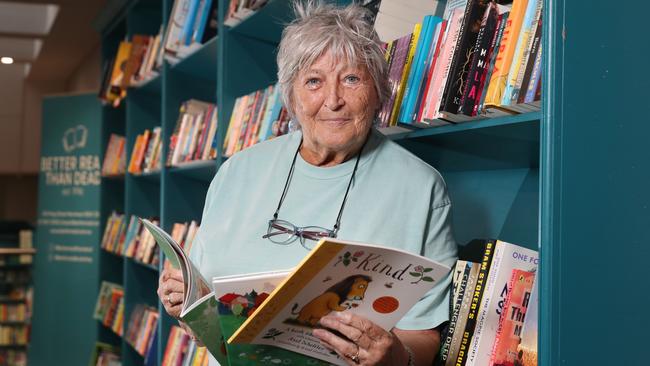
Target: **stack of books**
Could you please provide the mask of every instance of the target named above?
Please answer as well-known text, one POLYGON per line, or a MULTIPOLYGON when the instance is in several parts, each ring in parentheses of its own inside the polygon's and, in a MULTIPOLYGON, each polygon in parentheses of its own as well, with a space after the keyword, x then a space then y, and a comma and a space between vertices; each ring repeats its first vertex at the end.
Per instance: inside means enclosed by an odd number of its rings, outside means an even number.
POLYGON ((391 96, 383 105, 379 115, 380 127, 394 126, 398 123, 411 124, 423 127, 462 122, 480 118, 539 110, 541 91, 541 56, 542 0, 516 0, 500 4, 476 0, 462 1, 448 1, 442 17, 427 14, 422 21, 414 26, 412 33, 387 43, 385 56, 389 64, 389 79, 391 96))
MULTIPOLYGON (((512 365, 523 352, 523 337, 536 337, 537 331, 536 326, 524 326, 524 322, 537 323, 536 310, 527 317, 527 309, 537 307, 534 283, 539 257, 536 251, 498 240, 488 241, 473 241, 464 250, 472 253, 469 260, 458 260, 453 273, 453 279, 451 309, 451 317, 447 331, 442 338, 438 365, 512 365)), ((535 346, 527 348, 526 353, 536 355, 536 341, 535 346)))
POLYGON ((273 136, 273 125, 287 124, 289 118, 288 114, 282 104, 278 85, 272 85, 264 89, 256 91, 244 96, 237 98, 234 106, 223 146, 223 155, 227 157, 259 142, 267 140, 273 136))
POLYGON ((169 336, 163 357, 162 366, 188 365, 207 366, 209 359, 207 348, 198 346, 184 330, 177 326, 172 326, 170 330, 169 336))
POLYGON ((131 36, 130 40, 125 40, 120 43, 115 57, 107 59, 104 64, 99 95, 100 100, 105 104, 112 105, 116 108, 126 96, 128 87, 137 87, 158 76, 158 71, 162 63, 162 50, 161 46, 162 28, 157 35, 136 34, 131 36))
MULTIPOLYGON (((107 221, 101 244, 101 248, 106 251, 114 254, 123 256, 148 265, 157 266, 159 262, 159 250, 153 238, 147 230, 144 230, 140 221, 137 216, 132 215, 128 221, 125 219, 125 215, 116 212, 112 212, 107 221)), ((152 221, 158 223, 157 219, 151 218, 152 221)))
POLYGON ((159 316, 157 309, 146 305, 138 304, 133 311, 129 320, 129 324, 125 336, 125 340, 141 355, 146 357, 148 354, 157 337, 157 323, 159 316))
POLYGON ((126 141, 124 136, 115 134, 111 134, 109 140, 104 157, 102 168, 102 176, 117 176, 124 175, 125 171, 126 161, 125 157, 126 155, 126 141))
POLYGON ((201 44, 204 44, 217 35, 217 8, 218 0, 175 0, 166 30, 164 40, 164 58, 169 62, 173 64, 179 61, 199 48, 201 44))
POLYGON ((135 174, 149 173, 160 170, 161 166, 160 162, 161 158, 161 127, 154 127, 151 131, 147 129, 141 134, 137 135, 133 149, 131 153, 131 157, 128 168, 128 173, 135 174))
POLYGON ((216 152, 217 108, 215 104, 200 101, 193 99, 182 103, 176 125, 169 142, 169 149, 167 159, 167 166, 177 166, 192 161, 216 159, 216 152))
POLYGON ((120 285, 103 280, 97 300, 93 317, 115 333, 121 336, 123 332, 124 302, 124 288, 120 285))

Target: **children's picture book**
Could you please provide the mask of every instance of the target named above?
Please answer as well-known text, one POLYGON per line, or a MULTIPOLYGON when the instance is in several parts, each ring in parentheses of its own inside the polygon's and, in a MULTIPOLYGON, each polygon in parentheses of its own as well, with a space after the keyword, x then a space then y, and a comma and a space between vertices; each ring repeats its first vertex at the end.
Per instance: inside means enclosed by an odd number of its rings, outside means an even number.
POLYGON ((346 361, 323 346, 311 332, 319 326, 319 320, 332 312, 348 311, 364 317, 389 331, 406 313, 409 309, 450 272, 449 267, 424 257, 397 249, 327 238, 323 238, 299 265, 242 324, 227 341, 229 345, 245 344, 270 345, 299 353, 337 365, 347 365, 346 361))
MULTIPOLYGON (((224 338, 229 338, 270 295, 277 286, 289 275, 291 271, 275 271, 220 277, 214 277, 212 281, 214 292, 219 304, 219 316, 224 338)), ((328 363, 301 354, 276 347, 266 345, 244 344, 226 344, 226 352, 230 366, 244 366, 263 363, 269 364, 320 365, 326 366, 328 363)))
POLYGON ((180 245, 162 229, 148 220, 140 218, 141 222, 150 232, 170 263, 173 268, 180 269, 184 279, 184 296, 180 319, 184 323, 190 328, 194 334, 208 349, 221 365, 227 365, 227 360, 221 349, 223 339, 217 313, 217 302, 207 282, 187 256, 180 245))

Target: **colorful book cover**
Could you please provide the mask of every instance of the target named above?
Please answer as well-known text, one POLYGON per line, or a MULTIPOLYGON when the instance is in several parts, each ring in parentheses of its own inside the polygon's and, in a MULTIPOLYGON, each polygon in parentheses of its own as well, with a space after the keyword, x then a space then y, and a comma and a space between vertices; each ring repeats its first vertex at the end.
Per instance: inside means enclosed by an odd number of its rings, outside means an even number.
POLYGON ((254 314, 250 316, 228 341, 229 344, 262 344, 275 346, 307 355, 337 365, 347 365, 346 360, 327 350, 311 332, 318 326, 320 318, 334 311, 348 311, 365 317, 386 330, 391 329, 417 301, 439 281, 448 275, 451 269, 430 259, 396 249, 360 243, 348 242, 328 238, 322 239, 301 263, 276 289, 254 314))
POLYGON ((493 44, 491 45, 489 61, 481 76, 481 85, 480 92, 477 98, 479 102, 474 104, 473 115, 476 115, 480 113, 484 110, 484 104, 485 98, 494 69, 495 64, 499 53, 501 43, 506 26, 508 24, 508 20, 510 13, 510 7, 505 7, 497 4, 497 8, 499 13, 499 22, 493 44))
POLYGON ((521 366, 537 366, 538 364, 537 350, 538 340, 538 312, 539 302, 538 298, 539 290, 539 278, 536 276, 534 283, 522 329, 521 341, 518 347, 517 356, 521 366))
POLYGON ((535 271, 539 261, 539 255, 536 251, 502 241, 497 241, 494 252, 494 256, 489 271, 472 340, 468 357, 468 365, 486 365, 489 361, 504 302, 507 296, 508 284, 512 270, 517 269, 528 271, 535 271))
POLYGON ((430 49, 435 48, 437 39, 436 36, 440 30, 440 24, 443 19, 431 15, 427 15, 424 20, 420 39, 411 68, 404 94, 404 99, 400 114, 399 121, 405 123, 412 123, 415 119, 418 97, 421 93, 422 87, 429 64, 433 56, 430 49))
POLYGON ((520 70, 523 63, 525 70, 525 65, 530 54, 530 50, 531 42, 535 32, 537 22, 541 14, 542 4, 542 0, 529 0, 528 4, 515 49, 512 62, 510 68, 501 102, 502 105, 511 105, 513 98, 516 102, 518 92, 523 76, 520 70))
POLYGON ((409 34, 396 40, 391 48, 389 74, 388 79, 390 94, 382 106, 379 113, 379 117, 383 128, 389 125, 391 113, 395 102, 399 84, 401 79, 402 71, 408 55, 408 49, 412 35, 413 34, 409 34))
POLYGON ((440 51, 447 33, 448 20, 443 20, 436 31, 435 47, 433 44, 431 50, 430 60, 427 66, 425 81, 423 81, 421 90, 418 96, 415 114, 413 121, 415 123, 422 122, 422 116, 425 105, 427 101, 428 94, 430 90, 430 86, 433 78, 435 69, 439 59, 440 51))
POLYGON ((439 117, 440 104, 449 73, 450 68, 457 42, 459 37, 464 14, 464 8, 458 8, 453 11, 448 23, 448 27, 438 61, 436 63, 432 81, 430 85, 430 89, 427 93, 427 98, 422 115, 422 119, 430 122, 439 117))
POLYGON ((505 89, 509 71, 514 55, 517 41, 523 21, 528 3, 528 0, 514 0, 512 6, 500 44, 498 54, 494 66, 485 99, 485 106, 500 106, 505 89))
POLYGON ((408 77, 415 54, 416 49, 422 28, 422 23, 417 23, 414 27, 412 35, 408 46, 407 55, 397 87, 397 92, 395 96, 395 99, 391 113, 389 122, 389 126, 396 126, 402 105, 402 102, 408 77))
MULTIPOLYGON (((230 338, 237 330, 269 296, 278 285, 289 275, 290 271, 275 271, 222 277, 214 277, 212 281, 214 292, 217 299, 221 327, 224 338, 230 338)), ((230 366, 245 366, 258 363, 283 364, 293 364, 328 365, 326 363, 301 354, 276 347, 264 345, 244 344, 226 344, 226 352, 230 366)))
POLYGON ((519 270, 513 270, 508 284, 508 294, 505 300, 499 323, 489 364, 491 366, 513 366, 515 361, 518 357, 517 352, 517 348, 520 342, 523 323, 526 315, 527 309, 529 303, 535 276, 535 272, 530 272, 519 270))
POLYGON ((524 103, 525 99, 530 83, 532 72, 534 66, 539 52, 541 48, 542 19, 541 14, 534 34, 532 41, 530 52, 524 72, 522 82, 518 94, 517 99, 517 103, 524 103))

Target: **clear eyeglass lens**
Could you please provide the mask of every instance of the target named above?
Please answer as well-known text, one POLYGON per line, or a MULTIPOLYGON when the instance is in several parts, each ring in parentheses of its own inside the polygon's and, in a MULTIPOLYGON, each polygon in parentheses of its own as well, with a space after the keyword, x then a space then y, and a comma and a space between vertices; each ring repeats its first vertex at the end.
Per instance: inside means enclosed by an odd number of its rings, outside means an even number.
POLYGON ((322 238, 329 237, 334 237, 333 232, 327 229, 321 227, 315 226, 310 226, 301 229, 301 243, 305 248, 310 249, 316 246, 317 242, 322 238))
POLYGON ((296 230, 295 226, 290 223, 286 221, 280 220, 275 220, 270 222, 268 227, 267 234, 268 239, 272 242, 278 244, 288 244, 294 241, 297 237, 295 236, 296 230))

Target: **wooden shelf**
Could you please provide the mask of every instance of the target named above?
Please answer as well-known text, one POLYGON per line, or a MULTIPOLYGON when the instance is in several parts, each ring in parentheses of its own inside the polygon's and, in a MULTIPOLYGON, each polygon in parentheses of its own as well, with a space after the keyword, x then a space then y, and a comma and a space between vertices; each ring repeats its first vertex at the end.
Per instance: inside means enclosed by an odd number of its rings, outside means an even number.
POLYGON ((36 250, 32 248, 27 249, 19 248, 0 248, 0 255, 32 255, 36 253, 36 250))

